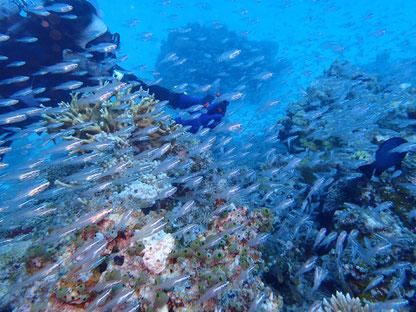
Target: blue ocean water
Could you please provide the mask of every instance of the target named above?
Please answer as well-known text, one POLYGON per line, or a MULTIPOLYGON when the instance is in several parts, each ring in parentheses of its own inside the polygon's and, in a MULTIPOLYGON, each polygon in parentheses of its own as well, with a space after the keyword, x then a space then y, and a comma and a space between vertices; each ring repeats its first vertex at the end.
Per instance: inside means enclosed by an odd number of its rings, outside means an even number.
POLYGON ((98 12, 88 5, 78 12, 76 6, 85 0, 62 0, 36 4, 2 0, 19 7, 4 24, 3 9, 0 15, 0 311, 231 311, 308 311, 313 312, 416 311, 416 165, 413 154, 416 149, 416 1, 282 0, 162 1, 90 1, 98 12), (88 10, 92 10, 96 23, 73 36, 88 10), (104 23, 111 34, 120 34, 120 45, 113 35, 101 42, 83 45, 82 40, 105 38, 104 23))
MULTIPOLYGON (((257 116, 262 122, 253 124, 254 131, 262 131, 261 124, 269 125, 283 115, 286 104, 299 96, 299 87, 304 89, 336 60, 347 60, 356 65, 362 66, 371 64, 383 66, 384 61, 394 62, 413 57, 415 52, 416 26, 413 16, 416 6, 413 1, 366 1, 352 2, 347 0, 335 1, 276 1, 272 0, 252 1, 190 1, 186 2, 168 1, 141 2, 121 0, 115 9, 112 2, 104 1, 99 3, 103 18, 111 31, 121 33, 122 49, 129 57, 124 66, 142 77, 147 77, 154 72, 160 46, 170 32, 192 22, 196 22, 207 25, 218 23, 239 34, 243 34, 249 40, 273 40, 278 46, 277 57, 289 60, 291 64, 290 74, 278 76, 268 91, 257 94, 257 103, 246 103, 237 112, 232 119, 248 122, 259 105, 273 98, 282 99, 282 103, 269 116, 257 116), (146 70, 136 70, 141 65, 146 65, 146 70), (146 34, 151 34, 151 38, 144 38, 146 34)), ((222 43, 216 41, 208 43, 214 46, 222 43)), ((187 84, 193 81, 182 81, 187 84)))

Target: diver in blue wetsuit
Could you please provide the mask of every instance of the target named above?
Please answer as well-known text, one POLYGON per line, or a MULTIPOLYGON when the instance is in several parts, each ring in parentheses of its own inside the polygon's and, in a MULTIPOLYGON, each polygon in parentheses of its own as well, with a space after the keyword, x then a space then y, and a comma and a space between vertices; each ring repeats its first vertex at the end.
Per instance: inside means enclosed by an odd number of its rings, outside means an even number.
MULTIPOLYGON (((70 101, 69 89, 58 87, 72 81, 82 82, 83 86, 94 86, 94 77, 124 73, 123 69, 117 65, 114 51, 105 52, 94 50, 99 46, 114 45, 118 48, 120 44, 120 36, 116 34, 111 34, 92 4, 86 0, 68 0, 46 1, 40 6, 31 1, 18 0, 12 1, 0 0, 0 49, 0 102, 7 104, 9 100, 19 100, 17 104, 0 106, 0 114, 2 114, 27 107, 39 107, 37 92, 41 91, 42 99, 51 99, 43 105, 50 106, 57 106, 60 101, 70 101), (65 67, 55 66, 66 62, 77 63, 77 70, 68 72, 65 67), (19 81, 14 77, 28 77, 19 81), (48 69, 53 68, 54 72, 44 72, 48 69)), ((143 87, 160 100, 167 100, 172 108, 186 109, 195 105, 201 105, 201 110, 192 113, 198 118, 183 119, 179 117, 175 119, 177 123, 191 126, 189 132, 196 133, 200 127, 214 128, 222 119, 226 111, 229 101, 213 102, 214 97, 208 96, 203 99, 189 96, 183 93, 176 93, 157 85, 148 85, 132 74, 126 73, 120 77, 122 81, 135 81, 139 83, 135 88, 143 87)), ((25 120, 24 124, 13 124, 13 126, 24 126, 29 122, 25 120)), ((0 134, 6 130, 0 128, 0 134)))

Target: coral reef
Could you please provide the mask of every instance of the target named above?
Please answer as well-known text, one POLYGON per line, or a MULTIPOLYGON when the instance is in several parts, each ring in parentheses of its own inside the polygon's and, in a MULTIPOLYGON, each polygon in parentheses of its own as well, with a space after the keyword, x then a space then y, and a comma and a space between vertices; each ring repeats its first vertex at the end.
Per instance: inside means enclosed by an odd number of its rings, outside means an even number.
MULTIPOLYGON (((378 147, 390 137, 402 137, 414 143, 414 130, 412 121, 404 121, 412 104, 407 100, 413 96, 408 89, 381 80, 375 75, 364 73, 357 67, 347 62, 335 62, 324 75, 312 83, 299 102, 291 103, 287 109, 287 116, 278 122, 269 135, 278 135, 291 156, 274 155, 272 150, 261 167, 274 175, 261 175, 264 185, 272 185, 281 193, 274 196, 268 195, 267 188, 262 192, 263 204, 277 214, 277 232, 266 243, 265 260, 271 265, 270 272, 265 274, 265 280, 287 299, 286 305, 295 307, 302 296, 312 289, 307 300, 318 300, 322 293, 329 297, 339 289, 352 294, 367 303, 378 301, 377 308, 382 311, 394 307, 400 310, 414 303, 414 292, 406 285, 414 283, 415 275, 413 246, 416 238, 409 214, 415 201, 413 181, 413 160, 408 156, 403 163, 402 171, 387 170, 380 178, 369 179, 361 174, 358 168, 362 164, 371 162, 378 147), (280 239, 283 234, 291 244, 280 239), (283 182, 282 179, 290 179, 291 183, 283 182), (287 212, 288 207, 292 207, 291 213, 287 212), (397 300, 390 305, 389 300, 397 300), (273 260, 278 255, 279 260, 273 260)), ((326 303, 324 311, 337 310, 334 298, 332 303, 326 303)), ((336 295, 340 302, 346 301, 340 295, 336 295)), ((369 309, 357 307, 357 311, 369 309)))
POLYGON ((6 168, 1 180, 7 187, 3 191, 0 231, 5 259, 13 264, 4 263, 1 304, 17 311, 91 311, 95 310, 132 311, 254 311, 305 310, 387 311, 391 309, 402 311, 415 304, 414 202, 415 166, 410 155, 414 140, 414 129, 409 110, 410 87, 405 88, 384 82, 348 63, 337 62, 306 90, 302 99, 287 108, 287 116, 257 136, 226 122, 211 130, 187 136, 184 128, 176 126, 164 110, 164 103, 157 102, 143 90, 132 93, 130 87, 115 81, 81 96, 74 94, 73 102, 47 112, 44 128, 49 131, 21 150, 38 151, 16 169, 19 175, 6 168), (379 178, 363 176, 357 167, 371 161, 380 144, 393 136, 400 136, 408 141, 409 151, 400 168, 388 169, 379 178))
POLYGON ((334 312, 338 311, 349 312, 368 312, 372 311, 368 304, 363 306, 359 298, 351 298, 350 294, 345 295, 341 292, 337 292, 336 294, 331 297, 329 301, 324 299, 323 303, 323 307, 321 307, 317 312, 334 312))
MULTIPOLYGON (((80 229, 67 238, 68 245, 59 247, 59 251, 52 256, 59 265, 59 271, 48 275, 48 283, 27 279, 22 281, 22 286, 29 287, 26 292, 37 296, 29 296, 20 305, 41 307, 46 297, 48 310, 73 311, 90 311, 94 307, 104 310, 114 308, 116 301, 120 311, 128 307, 138 307, 142 310, 167 307, 176 311, 188 311, 192 307, 192 311, 211 311, 220 303, 225 310, 245 311, 255 299, 256 294, 265 292, 266 296, 262 303, 264 307, 273 307, 273 311, 280 311, 283 302, 269 291, 256 273, 265 268, 261 258, 260 245, 251 243, 260 234, 264 216, 262 212, 249 213, 247 207, 236 207, 231 204, 228 211, 215 218, 207 231, 197 234, 184 232, 180 234, 169 222, 162 224, 165 229, 156 229, 154 233, 145 231, 148 226, 160 222, 155 212, 145 215, 139 210, 131 212, 121 209, 116 213, 112 213, 94 224, 80 229), (226 281, 229 283, 225 292, 201 301, 202 296, 213 286, 226 281), (166 296, 163 301, 159 296, 166 296)), ((35 274, 51 264, 44 259, 45 248, 34 253, 31 262, 27 262, 27 269, 35 274)))
MULTIPOLYGON (((227 180, 217 178, 217 173, 224 171, 215 162, 212 150, 220 150, 212 136, 184 136, 185 129, 175 124, 164 111, 164 105, 142 90, 131 92, 131 86, 113 80, 97 89, 84 90, 82 95, 74 93, 72 103, 61 103, 59 108, 46 109, 44 128, 49 131, 30 144, 32 149, 40 149, 28 163, 22 163, 20 169, 39 168, 34 181, 30 179, 24 182, 27 187, 15 197, 11 194, 3 200, 5 205, 18 206, 23 217, 18 220, 15 213, 5 213, 1 230, 2 242, 10 250, 29 245, 8 259, 15 265, 4 273, 2 303, 19 311, 87 311, 100 310, 122 311, 131 309, 141 311, 214 311, 217 307, 231 311, 242 311, 252 309, 259 311, 279 311, 283 305, 283 298, 272 292, 261 279, 262 272, 267 269, 262 258, 262 244, 273 222, 272 215, 262 210, 249 211, 247 206, 233 204, 234 199, 227 180), (11 240, 4 239, 11 225, 15 234, 11 240), (20 290, 17 294, 9 291, 14 287, 20 290), (46 145, 51 140, 57 143, 46 145)), ((12 176, 6 175, 5 181, 14 181, 12 176)))
POLYGON ((69 103, 61 102, 58 109, 56 109, 47 110, 44 116, 48 123, 48 131, 53 133, 69 129, 73 130, 74 133, 67 136, 68 139, 78 139, 85 143, 90 143, 98 140, 93 138, 101 134, 117 136, 122 134, 129 135, 132 133, 139 133, 137 137, 130 141, 138 143, 149 140, 157 144, 159 138, 170 134, 180 126, 172 122, 168 119, 157 118, 161 116, 161 111, 166 103, 161 103, 146 91, 141 88, 138 91, 132 92, 134 85, 116 81, 111 83, 104 83, 101 87, 85 89, 84 93, 77 92, 72 94, 72 101, 69 103), (155 127, 152 131, 147 132, 142 130, 155 127), (140 134, 141 129, 144 134, 140 134), (53 114, 54 110, 58 111, 53 114))
POLYGON ((257 99, 264 89, 271 85, 275 77, 281 74, 290 67, 290 62, 284 59, 277 59, 278 47, 276 43, 271 41, 251 41, 244 36, 229 30, 224 25, 203 25, 196 23, 191 23, 175 32, 171 32, 166 40, 162 44, 156 67, 166 86, 183 90, 204 96, 208 92, 223 94, 233 92, 240 92, 250 98, 257 99), (231 77, 238 77, 239 79, 227 79, 231 77), (212 68, 217 69, 212 72, 212 68))

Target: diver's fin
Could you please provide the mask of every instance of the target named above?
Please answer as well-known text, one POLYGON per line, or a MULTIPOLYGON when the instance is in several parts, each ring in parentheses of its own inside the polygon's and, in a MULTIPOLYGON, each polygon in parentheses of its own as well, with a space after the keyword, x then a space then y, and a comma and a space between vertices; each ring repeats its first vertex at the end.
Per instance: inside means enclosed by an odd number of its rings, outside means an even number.
POLYGON ((372 164, 360 166, 358 169, 363 173, 370 179, 372 176, 375 169, 374 164, 373 162, 372 164))
POLYGON ((379 177, 384 171, 384 169, 377 168, 374 175, 375 177, 379 177))

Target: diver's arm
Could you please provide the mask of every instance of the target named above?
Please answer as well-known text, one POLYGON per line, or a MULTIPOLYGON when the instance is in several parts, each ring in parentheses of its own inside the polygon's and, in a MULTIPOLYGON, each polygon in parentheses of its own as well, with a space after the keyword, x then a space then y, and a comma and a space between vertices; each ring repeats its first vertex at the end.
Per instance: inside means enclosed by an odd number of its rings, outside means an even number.
POLYGON ((193 97, 187 95, 183 93, 179 93, 173 92, 166 88, 162 87, 158 85, 149 85, 145 83, 132 73, 127 73, 119 66, 115 64, 114 70, 119 72, 123 74, 122 81, 129 82, 127 81, 132 81, 139 82, 132 91, 137 91, 141 87, 146 90, 149 90, 149 94, 154 94, 155 98, 161 101, 169 100, 169 105, 173 108, 186 109, 192 106, 199 104, 202 102, 201 98, 193 97))
MULTIPOLYGON (((149 91, 150 94, 154 94, 155 98, 161 101, 168 100, 170 106, 174 108, 186 109, 195 105, 203 105, 203 110, 202 108, 192 112, 190 114, 199 114, 199 117, 195 118, 182 119, 181 117, 175 118, 176 123, 191 127, 188 131, 195 134, 201 127, 208 128, 212 128, 216 127, 224 116, 229 103, 228 101, 214 102, 213 104, 214 97, 208 94, 204 99, 189 96, 184 93, 178 93, 172 92, 168 89, 157 85, 148 85, 139 79, 133 74, 129 73, 125 73, 122 78, 122 81, 129 82, 133 81, 138 84, 131 90, 136 91, 142 88, 149 91)), ((114 70, 123 73, 123 69, 116 64, 114 70)))

